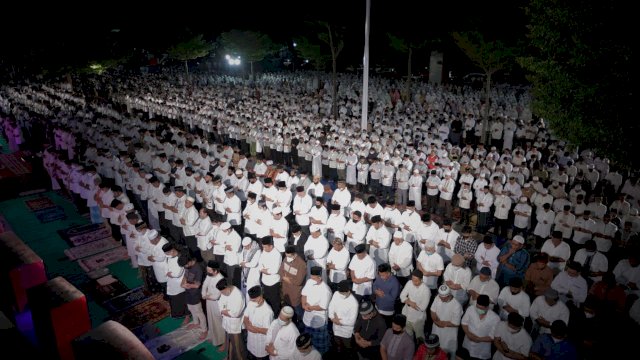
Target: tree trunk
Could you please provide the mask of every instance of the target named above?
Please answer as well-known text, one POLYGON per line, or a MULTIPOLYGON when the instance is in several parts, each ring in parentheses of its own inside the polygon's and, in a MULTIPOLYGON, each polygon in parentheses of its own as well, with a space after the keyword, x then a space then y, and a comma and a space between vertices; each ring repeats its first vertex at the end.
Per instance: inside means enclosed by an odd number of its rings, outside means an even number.
POLYGON ((189 73, 188 60, 185 60, 184 64, 185 66, 185 71, 187 82, 189 82, 189 73))
POLYGON ((251 61, 250 64, 250 72, 251 80, 255 80, 254 75, 253 61, 251 61))
POLYGON ((489 117, 490 100, 491 78, 492 72, 486 72, 485 93, 485 110, 483 111, 482 128, 483 131, 481 135, 481 140, 484 144, 488 145, 489 138, 488 134, 490 133, 489 125, 490 126, 488 117, 489 117))
POLYGON ((411 96, 412 73, 412 49, 413 48, 409 47, 408 56, 408 71, 403 100, 405 103, 409 101, 411 96))

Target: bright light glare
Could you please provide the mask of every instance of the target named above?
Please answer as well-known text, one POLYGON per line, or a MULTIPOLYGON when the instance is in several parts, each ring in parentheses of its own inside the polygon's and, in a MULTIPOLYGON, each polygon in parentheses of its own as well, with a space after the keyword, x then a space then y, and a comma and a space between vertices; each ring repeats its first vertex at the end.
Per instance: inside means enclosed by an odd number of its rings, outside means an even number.
POLYGON ((236 58, 231 58, 230 56, 226 58, 229 65, 236 66, 241 64, 241 61, 239 56, 236 58))
POLYGON ((226 54, 228 55, 225 55, 225 59, 228 60, 230 60, 230 55, 226 54))
POLYGON ((293 42, 293 47, 297 47, 297 43, 295 42, 293 42))

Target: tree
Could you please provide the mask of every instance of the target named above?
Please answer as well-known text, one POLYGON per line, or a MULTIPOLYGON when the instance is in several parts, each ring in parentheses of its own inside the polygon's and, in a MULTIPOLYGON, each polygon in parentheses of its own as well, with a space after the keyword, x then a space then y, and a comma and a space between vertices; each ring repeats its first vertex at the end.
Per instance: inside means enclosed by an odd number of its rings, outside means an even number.
POLYGON ((228 32, 222 33, 219 38, 219 42, 226 51, 238 54, 246 61, 250 63, 250 72, 252 79, 254 75, 253 63, 256 62, 262 61, 266 56, 274 52, 276 49, 272 40, 266 35, 258 32, 235 30, 235 29, 228 32))
POLYGON ((319 22, 317 23, 327 31, 325 32, 318 32, 318 38, 330 47, 332 63, 332 112, 335 120, 338 118, 337 89, 337 59, 344 46, 344 28, 333 26, 327 22, 319 22))
POLYGON ((203 35, 200 34, 186 41, 177 44, 168 49, 168 54, 170 58, 181 61, 184 61, 185 71, 188 79, 189 75, 188 61, 197 59, 208 55, 213 49, 213 44, 203 39, 203 35))
POLYGON ((634 150, 639 130, 632 111, 632 53, 631 42, 625 37, 634 33, 630 28, 632 22, 623 18, 633 12, 623 9, 623 2, 608 0, 593 2, 582 0, 567 2, 554 1, 554 7, 542 0, 532 0, 526 9, 529 25, 528 37, 531 47, 529 55, 518 60, 530 72, 529 79, 533 85, 533 112, 547 121, 554 135, 581 149, 591 148, 600 156, 605 156, 620 166, 638 168, 640 161, 634 150))
POLYGON ((432 43, 434 44, 439 43, 439 39, 431 41, 426 40, 419 42, 413 42, 407 39, 399 37, 389 33, 386 34, 389 40, 391 47, 395 50, 402 53, 406 53, 408 55, 407 64, 407 77, 405 90, 403 96, 403 100, 405 101, 411 96, 410 92, 412 79, 412 58, 414 50, 418 50, 424 48, 427 44, 432 43))
POLYGON ((312 65, 315 70, 324 70, 328 61, 328 56, 322 52, 320 44, 314 43, 310 41, 307 37, 301 37, 296 40, 296 51, 302 58, 309 59, 312 65))
POLYGON ((515 50, 507 46, 500 40, 492 41, 485 40, 481 33, 474 31, 475 32, 453 33, 453 38, 456 44, 474 64, 481 69, 486 74, 485 87, 485 110, 482 116, 482 142, 487 142, 487 135, 489 131, 488 114, 490 107, 491 79, 494 74, 499 71, 506 68, 511 62, 515 60, 515 50))

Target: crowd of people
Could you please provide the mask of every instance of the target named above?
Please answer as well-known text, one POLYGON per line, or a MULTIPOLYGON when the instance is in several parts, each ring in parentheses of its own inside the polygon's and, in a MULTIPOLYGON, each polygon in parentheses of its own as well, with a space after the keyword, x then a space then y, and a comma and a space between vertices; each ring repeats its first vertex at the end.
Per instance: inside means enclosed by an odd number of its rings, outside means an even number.
POLYGON ((639 289, 640 186, 637 174, 587 149, 577 149, 556 136, 531 114, 528 88, 495 86, 488 102, 473 88, 418 83, 402 97, 391 80, 371 79, 369 129, 360 129, 359 82, 354 75, 338 77, 338 119, 333 119, 329 77, 319 73, 264 74, 250 82, 227 76, 197 75, 188 83, 179 75, 153 74, 136 77, 104 77, 111 90, 107 102, 90 102, 66 84, 31 84, 0 89, 4 135, 40 153, 54 188, 69 192, 80 212, 88 212, 92 222, 109 225, 113 237, 127 247, 133 268, 138 268, 146 290, 166 294, 172 314, 233 359, 321 359, 335 354, 348 359, 562 359, 597 358, 612 353, 611 344, 622 344, 640 322, 639 289), (482 143, 482 113, 489 115, 488 143, 482 143))

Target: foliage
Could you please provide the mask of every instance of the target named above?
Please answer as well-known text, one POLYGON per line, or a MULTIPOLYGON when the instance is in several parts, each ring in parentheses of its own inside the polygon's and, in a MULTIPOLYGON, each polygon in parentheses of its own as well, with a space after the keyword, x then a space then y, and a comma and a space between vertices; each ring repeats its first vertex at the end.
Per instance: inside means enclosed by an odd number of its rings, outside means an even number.
POLYGON ((213 44, 203 39, 203 35, 199 35, 195 36, 188 40, 177 44, 169 48, 167 52, 170 58, 182 61, 192 60, 206 56, 213 50, 213 44))
POLYGON ((532 0, 526 10, 529 21, 530 54, 518 60, 530 73, 529 79, 533 85, 533 113, 545 119, 555 135, 580 148, 590 148, 621 166, 639 167, 640 161, 633 151, 635 136, 639 133, 638 125, 632 120, 631 57, 632 52, 631 43, 624 37, 631 31, 625 28, 630 24, 619 17, 625 12, 620 2, 613 0, 603 0, 596 2, 581 0, 567 2, 553 1, 554 6, 543 0, 532 0))
POLYGON ((456 32, 452 34, 453 38, 456 44, 474 64, 485 72, 489 76, 500 70, 505 69, 514 60, 515 52, 513 48, 509 47, 499 40, 492 41, 486 40, 481 33, 475 31, 462 33, 456 32))
POLYGON ((310 61, 313 65, 314 69, 319 70, 323 70, 326 68, 327 64, 331 58, 330 55, 323 53, 322 49, 320 44, 311 42, 307 37, 301 37, 296 40, 296 50, 300 57, 311 60, 310 61))
POLYGON ((218 41, 227 52, 235 53, 241 56, 244 61, 250 62, 258 62, 263 60, 268 55, 274 52, 276 48, 273 42, 269 36, 258 32, 235 30, 235 29, 221 34, 218 41))

